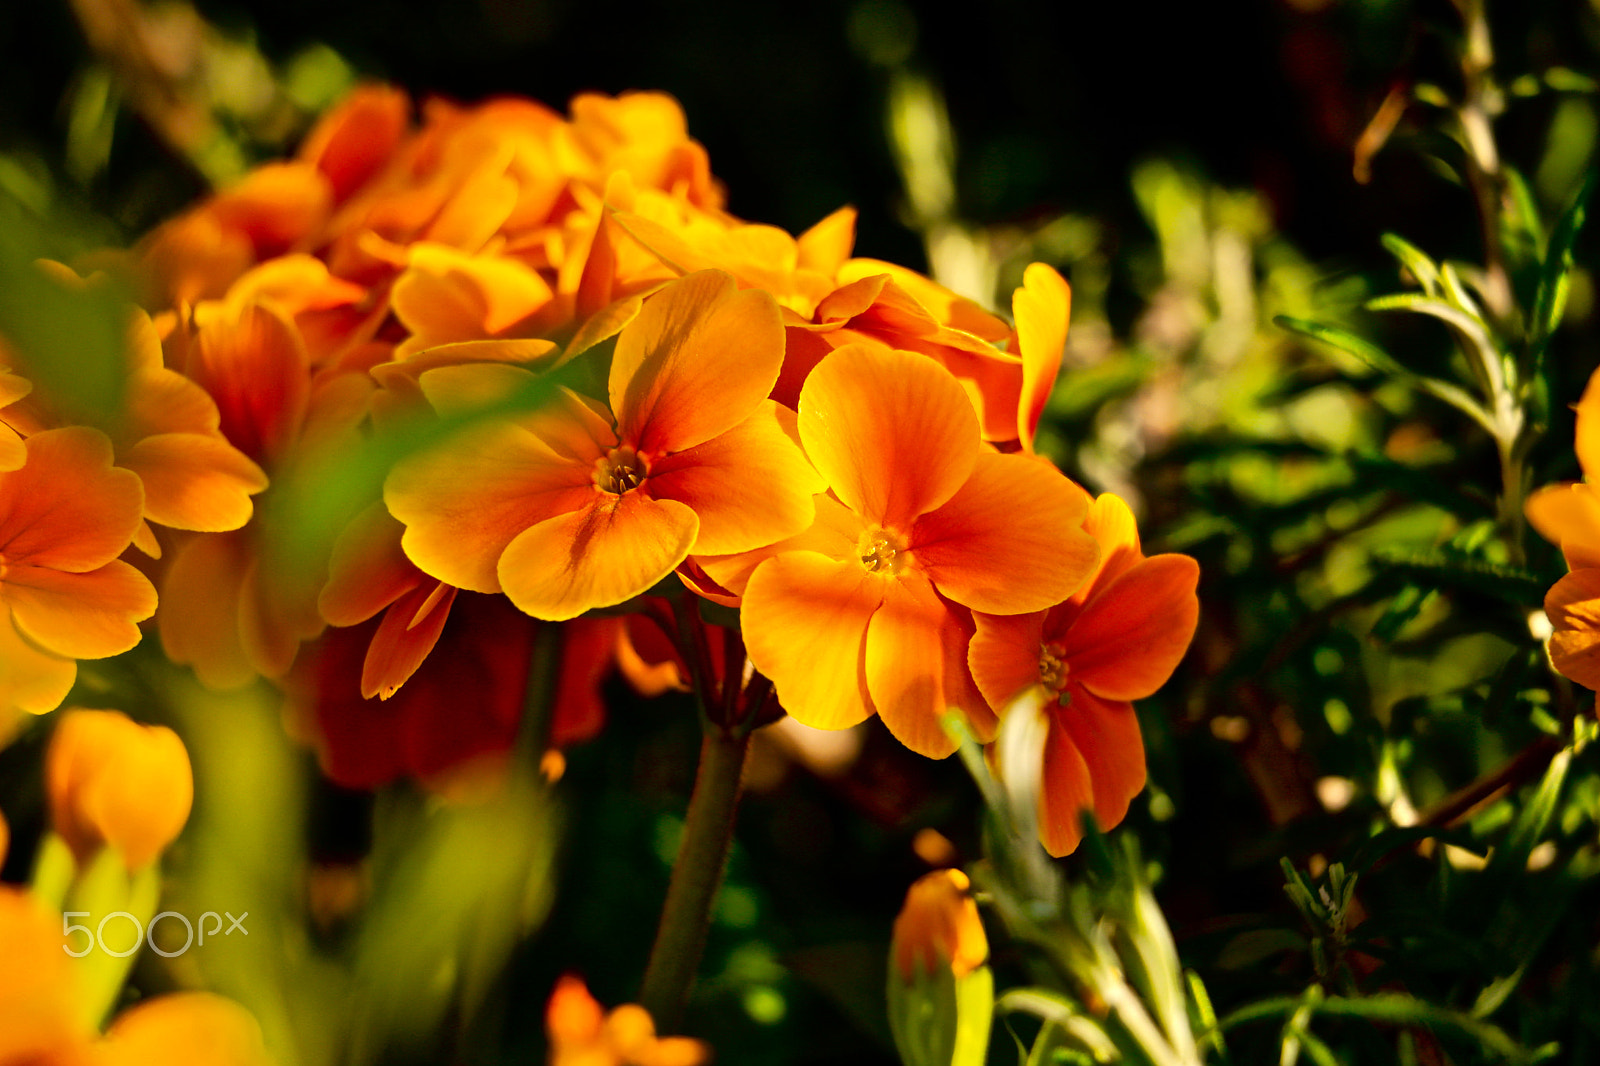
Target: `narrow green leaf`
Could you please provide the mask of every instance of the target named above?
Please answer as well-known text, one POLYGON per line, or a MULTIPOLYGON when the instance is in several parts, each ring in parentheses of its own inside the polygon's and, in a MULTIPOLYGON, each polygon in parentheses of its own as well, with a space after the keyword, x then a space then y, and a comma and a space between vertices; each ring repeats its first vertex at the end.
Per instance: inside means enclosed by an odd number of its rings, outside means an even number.
POLYGON ((1415 246, 1394 233, 1384 233, 1381 238, 1382 244, 1416 279, 1426 293, 1431 296, 1439 296, 1440 278, 1439 268, 1432 259, 1415 246))
POLYGON ((1379 549, 1373 551, 1374 561, 1422 583, 1473 590, 1521 607, 1541 603, 1547 583, 1528 571, 1465 556, 1447 549, 1379 549))
POLYGON ((1563 317, 1570 287, 1570 277, 1573 266, 1573 249, 1578 235, 1586 220, 1588 201, 1594 189, 1600 171, 1591 166, 1572 202, 1557 222, 1551 235, 1534 304, 1530 330, 1536 364, 1541 361, 1544 349, 1563 317))

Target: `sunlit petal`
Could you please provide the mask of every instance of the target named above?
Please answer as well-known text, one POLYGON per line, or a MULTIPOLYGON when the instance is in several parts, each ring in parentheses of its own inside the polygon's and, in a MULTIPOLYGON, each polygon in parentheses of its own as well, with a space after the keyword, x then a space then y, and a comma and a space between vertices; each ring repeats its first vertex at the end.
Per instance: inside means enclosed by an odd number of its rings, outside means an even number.
POLYGON ((1074 622, 1061 647, 1073 679, 1108 700, 1132 700, 1149 696, 1166 681, 1185 653, 1194 634, 1198 616, 1198 602, 1195 593, 1199 575, 1198 563, 1187 555, 1163 554, 1143 560, 1094 595, 1074 622))

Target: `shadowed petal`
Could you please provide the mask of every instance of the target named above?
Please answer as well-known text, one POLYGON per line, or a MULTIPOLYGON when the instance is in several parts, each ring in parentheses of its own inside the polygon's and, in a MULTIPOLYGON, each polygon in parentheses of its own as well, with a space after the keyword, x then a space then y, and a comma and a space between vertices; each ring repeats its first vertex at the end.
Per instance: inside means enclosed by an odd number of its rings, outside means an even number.
POLYGON ((1555 630, 1550 640, 1551 662, 1561 674, 1589 688, 1600 690, 1600 569, 1585 568, 1573 571, 1562 578, 1550 589, 1545 598, 1545 610, 1555 630))
POLYGON ((1064 600, 1083 582, 1098 561, 1098 547, 1081 526, 1087 507, 1086 496, 1048 463, 1033 457, 984 453, 978 456, 972 475, 946 505, 916 521, 909 548, 942 594, 975 610, 999 615, 1039 611, 1064 600))
POLYGON ((801 391, 798 428, 806 453, 840 500, 872 522, 904 531, 917 516, 940 507, 958 491, 971 473, 980 446, 976 416, 958 382, 938 364, 910 353, 847 344, 826 356, 811 371, 801 391))
POLYGON ((691 449, 664 457, 651 467, 646 489, 654 498, 678 500, 693 509, 701 521, 693 552, 718 555, 748 551, 793 536, 810 526, 815 515, 812 497, 825 486, 792 437, 794 414, 769 400, 762 400, 755 414, 725 433, 691 449))
POLYGON ((43 715, 59 706, 71 689, 76 678, 76 662, 73 658, 51 655, 23 639, 9 619, 0 618, 0 744, 10 740, 14 729, 13 710, 43 715))
POLYGON ((236 688, 257 676, 244 649, 238 615, 241 585, 244 579, 248 549, 241 534, 194 535, 176 549, 162 582, 158 622, 164 652, 172 661, 193 666, 202 683, 218 689, 236 688))
POLYGON ((919 576, 909 575, 885 581, 884 601, 872 617, 866 640, 865 672, 870 696, 886 726, 906 747, 930 758, 943 758, 954 752, 958 744, 944 729, 941 719, 950 710, 964 711, 978 740, 992 740, 997 720, 970 679, 967 669, 967 631, 960 616, 936 595, 931 584, 919 576))
POLYGON ((673 500, 654 500, 636 490, 617 496, 591 492, 589 506, 542 521, 519 534, 507 547, 498 564, 499 582, 512 602, 527 614, 547 620, 567 620, 596 607, 611 606, 640 594, 668 575, 687 555, 699 528, 693 510, 673 500))
POLYGON ((853 560, 837 561, 806 550, 769 558, 754 571, 745 590, 741 616, 747 651, 755 668, 773 680, 781 705, 800 723, 822 729, 843 729, 872 716, 864 673, 865 643, 869 622, 883 600, 883 582, 853 560))
POLYGON ((1002 712, 1024 688, 1040 683, 1040 662, 1045 611, 1007 616, 973 613, 976 630, 969 645, 968 662, 974 681, 992 708, 1002 712))
POLYGON ((428 582, 409 591, 389 607, 371 641, 363 665, 360 693, 364 699, 388 699, 410 678, 434 648, 448 618, 457 590, 442 583, 428 582))

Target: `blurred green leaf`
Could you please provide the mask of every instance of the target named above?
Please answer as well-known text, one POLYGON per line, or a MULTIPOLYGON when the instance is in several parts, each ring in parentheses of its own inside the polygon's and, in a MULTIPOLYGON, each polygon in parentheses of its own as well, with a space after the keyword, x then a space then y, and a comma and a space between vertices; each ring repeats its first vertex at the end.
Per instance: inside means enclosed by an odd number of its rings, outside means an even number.
POLYGON ((1427 295, 1436 297, 1439 293, 1440 281, 1439 267, 1425 253, 1394 233, 1384 233, 1381 238, 1382 244, 1414 277, 1427 295))
POLYGON ((1464 588, 1479 592, 1519 607, 1541 603, 1547 583, 1529 571, 1470 557, 1448 549, 1412 549, 1379 547, 1373 551, 1374 562, 1414 579, 1420 579, 1443 588, 1464 588))
POLYGON ((1594 189, 1600 169, 1591 167, 1570 204, 1557 222, 1551 235, 1533 308, 1530 329, 1532 347, 1537 365, 1565 312, 1573 266, 1573 249, 1578 235, 1586 221, 1588 201, 1594 189))

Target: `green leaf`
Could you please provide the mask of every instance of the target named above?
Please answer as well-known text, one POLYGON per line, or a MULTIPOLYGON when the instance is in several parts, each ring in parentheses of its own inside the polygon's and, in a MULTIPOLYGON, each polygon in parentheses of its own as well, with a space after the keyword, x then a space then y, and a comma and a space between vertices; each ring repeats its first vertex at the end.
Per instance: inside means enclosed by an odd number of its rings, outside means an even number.
POLYGON ((1600 169, 1590 168, 1572 202, 1557 222, 1551 235, 1534 304, 1530 329, 1536 367, 1542 361, 1543 353, 1564 314, 1570 287, 1570 277, 1573 266, 1573 249, 1578 235, 1586 220, 1588 201, 1594 189, 1600 169))
POLYGON ((1543 837, 1554 814, 1572 757, 1572 749, 1562 749, 1553 757, 1541 781, 1522 809, 1511 829, 1491 860, 1489 870, 1513 872, 1525 870, 1530 853, 1543 837))
POLYGON ((133 303, 119 287, 104 280, 92 285, 67 284, 47 274, 36 261, 53 256, 52 244, 39 220, 24 210, 8 193, 0 192, 0 330, 22 364, 18 368, 69 420, 110 429, 121 419, 128 364, 125 347, 133 303))
POLYGON ((1479 592, 1519 607, 1525 607, 1542 602, 1547 583, 1529 571, 1466 556, 1448 549, 1378 549, 1373 550, 1373 560, 1379 564, 1418 581, 1442 587, 1457 587, 1479 592))
MULTIPOLYGON (((1348 331, 1307 320, 1280 315, 1274 318, 1274 323, 1285 329, 1320 341, 1363 360, 1376 369, 1404 381, 1465 413, 1492 434, 1496 433, 1495 423, 1491 415, 1467 392, 1455 384, 1416 374, 1404 367, 1379 347, 1348 331)), ((1420 301, 1428 298, 1412 295, 1400 295, 1381 299, 1392 301, 1420 301)), ((1399 304, 1377 306, 1380 301, 1371 301, 1367 306, 1377 309, 1391 309, 1399 304)), ((1433 303, 1459 314, 1442 301, 1434 300, 1433 303)))
POLYGON ((1425 292, 1430 296, 1439 296, 1440 275, 1438 267, 1425 253, 1394 233, 1384 233, 1381 238, 1382 245, 1414 276, 1425 292))
MULTIPOLYGON (((1314 1007, 1315 1013, 1328 1016, 1361 1018, 1369 1021, 1393 1025, 1422 1026, 1452 1030, 1475 1040, 1486 1050, 1514 1063, 1530 1063, 1538 1061, 1549 1053, 1549 1048, 1530 1050, 1516 1043, 1499 1027, 1464 1013, 1437 1006, 1400 993, 1379 993, 1361 998, 1328 997, 1314 1007)), ((1242 1024, 1296 1013, 1307 1004, 1302 997, 1276 997, 1242 1007, 1220 1021, 1221 1028, 1227 1030, 1242 1024)))

